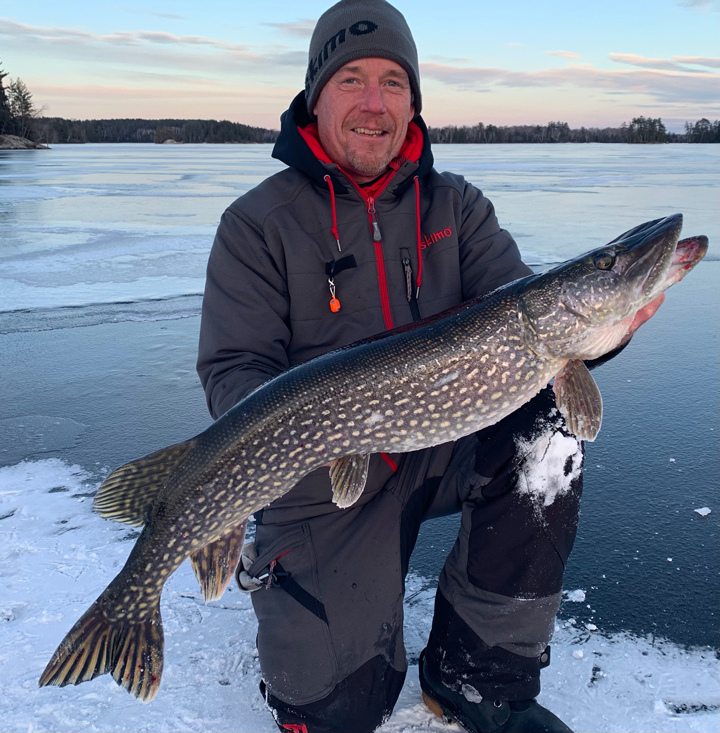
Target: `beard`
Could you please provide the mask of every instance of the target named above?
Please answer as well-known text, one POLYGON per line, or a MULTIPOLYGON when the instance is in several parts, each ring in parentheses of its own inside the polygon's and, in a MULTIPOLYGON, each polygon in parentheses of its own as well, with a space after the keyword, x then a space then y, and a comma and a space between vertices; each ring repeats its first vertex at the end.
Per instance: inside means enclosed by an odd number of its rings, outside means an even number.
POLYGON ((391 160, 395 157, 392 150, 374 155, 366 153, 363 154, 348 148, 345 152, 345 157, 352 169, 361 174, 373 178, 382 174, 387 168, 391 160))

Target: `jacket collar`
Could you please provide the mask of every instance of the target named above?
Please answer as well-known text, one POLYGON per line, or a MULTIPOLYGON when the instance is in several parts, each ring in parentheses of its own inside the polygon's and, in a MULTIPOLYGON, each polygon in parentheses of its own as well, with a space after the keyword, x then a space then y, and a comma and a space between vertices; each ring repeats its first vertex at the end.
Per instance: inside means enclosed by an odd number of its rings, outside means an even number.
MULTIPOLYGON (((318 186, 327 189, 328 185, 324 178, 328 174, 332 176, 336 193, 349 193, 351 189, 345 176, 340 173, 334 165, 321 162, 298 131, 298 127, 304 127, 313 121, 308 113, 305 102, 304 90, 296 96, 289 108, 281 117, 281 130, 272 152, 273 157, 305 174, 318 186)), ((422 180, 431 170, 434 162, 427 127, 419 114, 413 121, 419 128, 423 137, 423 146, 420 160, 416 163, 406 161, 401 165, 388 189, 393 195, 398 196, 411 186, 413 177, 417 175, 422 180)))

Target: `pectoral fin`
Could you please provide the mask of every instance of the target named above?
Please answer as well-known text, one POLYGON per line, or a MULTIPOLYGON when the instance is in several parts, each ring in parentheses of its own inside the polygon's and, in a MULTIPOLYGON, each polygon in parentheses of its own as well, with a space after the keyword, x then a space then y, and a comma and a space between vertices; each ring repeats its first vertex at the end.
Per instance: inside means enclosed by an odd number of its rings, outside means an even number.
POLYGON ((580 360, 571 360, 565 366, 555 377, 554 390, 558 408, 565 419, 569 430, 582 440, 593 441, 600 430, 602 419, 602 398, 599 390, 584 362, 580 360))
POLYGON ((354 454, 337 459, 332 462, 330 468, 330 476, 333 492, 333 500, 340 508, 347 508, 356 502, 364 489, 367 479, 370 456, 362 454, 354 454))
POLYGON ((247 520, 232 529, 216 541, 212 542, 190 555, 191 564, 195 575, 201 587, 203 597, 206 603, 212 600, 218 600, 223 594, 234 573, 239 562, 246 532, 247 520))

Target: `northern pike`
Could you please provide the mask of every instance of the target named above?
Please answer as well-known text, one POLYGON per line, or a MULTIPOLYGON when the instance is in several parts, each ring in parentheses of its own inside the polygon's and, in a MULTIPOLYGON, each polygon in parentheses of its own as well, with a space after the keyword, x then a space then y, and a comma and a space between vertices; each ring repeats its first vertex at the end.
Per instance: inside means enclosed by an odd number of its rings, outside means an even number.
POLYGON ((239 561, 247 518, 290 490, 306 474, 328 463, 335 502, 341 507, 351 506, 364 489, 371 453, 408 452, 452 441, 495 423, 526 403, 553 379, 557 403, 571 431, 581 439, 593 440, 601 427, 602 398, 583 360, 597 359, 623 343, 636 312, 686 275, 707 252, 707 238, 702 236, 678 241, 683 217, 679 214, 638 226, 607 245, 544 272, 519 279, 483 297, 420 322, 331 352, 287 371, 258 388, 196 437, 140 458, 113 471, 100 486, 93 505, 100 515, 143 528, 122 570, 62 640, 38 682, 40 686, 78 684, 109 672, 118 684, 143 701, 151 700, 159 688, 163 665, 163 635, 159 600, 166 580, 189 556, 206 601, 221 597, 239 561))

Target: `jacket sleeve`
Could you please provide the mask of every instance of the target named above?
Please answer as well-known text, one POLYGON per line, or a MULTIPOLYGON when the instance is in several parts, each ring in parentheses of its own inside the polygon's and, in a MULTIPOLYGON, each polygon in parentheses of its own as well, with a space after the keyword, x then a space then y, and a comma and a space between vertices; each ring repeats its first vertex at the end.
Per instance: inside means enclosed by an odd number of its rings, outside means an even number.
POLYGON ((472 184, 465 182, 462 203, 462 220, 459 236, 460 262, 462 282, 462 298, 466 300, 478 297, 514 280, 533 273, 522 261, 519 250, 511 235, 505 230, 500 228, 492 203, 472 184))
POLYGON ((270 252, 259 226, 247 220, 240 214, 227 210, 222 217, 209 258, 201 321, 197 370, 206 395, 208 406, 213 417, 219 417, 258 386, 289 368, 287 349, 291 335, 287 322, 289 315, 289 299, 286 280, 270 252))

